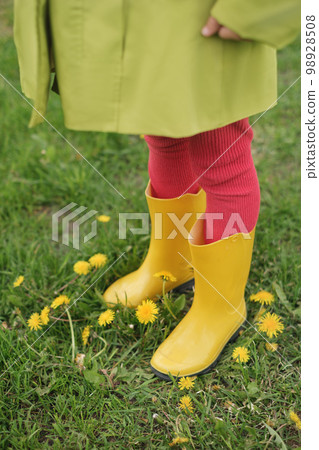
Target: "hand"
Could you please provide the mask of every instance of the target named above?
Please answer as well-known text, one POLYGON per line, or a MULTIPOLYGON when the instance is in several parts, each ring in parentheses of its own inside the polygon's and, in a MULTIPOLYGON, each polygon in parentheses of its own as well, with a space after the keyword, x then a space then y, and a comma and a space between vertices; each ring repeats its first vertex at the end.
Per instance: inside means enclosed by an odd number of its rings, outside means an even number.
POLYGON ((226 27, 220 24, 214 17, 210 16, 206 23, 204 27, 202 28, 201 33, 203 36, 208 37, 218 34, 219 37, 223 39, 230 40, 234 40, 239 41, 243 39, 238 35, 238 34, 226 27))

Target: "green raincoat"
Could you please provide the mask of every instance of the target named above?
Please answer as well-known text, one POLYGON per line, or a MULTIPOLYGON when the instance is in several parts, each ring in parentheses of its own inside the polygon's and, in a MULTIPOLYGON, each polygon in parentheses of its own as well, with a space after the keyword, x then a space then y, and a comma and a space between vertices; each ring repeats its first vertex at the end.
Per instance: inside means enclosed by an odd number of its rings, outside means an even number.
POLYGON ((22 90, 26 96, 32 99, 35 107, 29 125, 33 126, 43 121, 54 71, 56 76, 52 87, 60 93, 66 127, 76 130, 103 131, 137 134, 143 133, 176 137, 188 136, 219 127, 265 110, 275 104, 277 95, 276 80, 276 50, 290 42, 298 33, 300 21, 300 8, 298 0, 35 0, 15 0, 14 17, 14 37, 18 55, 22 90), (200 32, 210 14, 249 41, 236 42, 223 40, 217 36, 206 38, 200 32))

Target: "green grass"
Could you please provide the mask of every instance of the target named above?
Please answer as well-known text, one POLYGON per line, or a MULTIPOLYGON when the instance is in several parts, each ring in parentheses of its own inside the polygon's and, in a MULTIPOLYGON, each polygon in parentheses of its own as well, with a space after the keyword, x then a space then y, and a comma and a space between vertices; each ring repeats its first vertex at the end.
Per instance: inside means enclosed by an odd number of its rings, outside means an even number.
MULTIPOLYGON (((184 448, 237 448, 241 449, 296 448, 300 447, 300 433, 288 419, 290 409, 300 414, 299 362, 300 358, 300 218, 299 103, 300 87, 299 82, 286 93, 277 106, 256 123, 253 151, 261 186, 262 201, 251 271, 246 291, 247 297, 263 288, 278 294, 272 310, 282 317, 286 329, 277 339, 281 356, 265 350, 265 341, 248 326, 235 345, 249 345, 252 357, 248 364, 242 367, 230 358, 234 344, 228 346, 216 369, 210 374, 197 379, 191 393, 195 409, 191 416, 180 411, 177 406, 182 393, 175 385, 153 378, 148 364, 153 352, 177 322, 162 309, 160 320, 147 333, 137 322, 132 310, 122 309, 117 313, 114 325, 104 328, 98 326, 96 319, 104 309, 98 295, 115 279, 138 267, 147 250, 148 238, 129 234, 127 240, 117 240, 118 212, 147 211, 143 193, 147 180, 147 146, 139 137, 113 134, 73 132, 64 128, 58 96, 52 94, 47 118, 128 200, 122 200, 46 123, 30 131, 27 127, 31 108, 5 83, 0 79, 0 141, 1 157, 0 174, 1 234, 0 271, 1 275, 0 346, 1 371, 0 386, 0 416, 1 448, 166 448, 176 434, 190 438, 184 448), (41 331, 30 331, 22 321, 52 301, 58 289, 73 278, 72 266, 78 259, 86 259, 96 252, 106 253, 111 263, 124 251, 125 255, 80 298, 70 311, 74 322, 77 353, 85 352, 87 369, 92 369, 94 356, 105 346, 95 333, 107 341, 107 349, 95 359, 102 383, 90 382, 72 361, 70 329, 67 321, 58 321, 34 345, 32 350, 28 347, 41 335, 41 331), (51 214, 72 201, 111 216, 112 220, 105 225, 99 223, 97 236, 78 250, 51 241, 51 214), (88 323, 93 325, 89 345, 84 349, 81 343, 81 331, 88 323), (27 287, 12 288, 13 281, 20 273, 25 276, 27 287), (222 387, 217 392, 212 387, 217 384, 222 387), (228 409, 226 401, 235 405, 228 409)), ((10 1, 5 1, 0 17, 1 73, 19 89, 18 67, 11 32, 12 17, 10 1)), ((279 52, 279 93, 283 92, 299 75, 299 42, 279 52)), ((83 280, 79 279, 65 290, 74 301, 103 273, 102 269, 83 280)), ((258 307, 249 303, 248 319, 252 323, 258 307)), ((186 309, 178 314, 179 321, 192 301, 189 294, 186 309)))

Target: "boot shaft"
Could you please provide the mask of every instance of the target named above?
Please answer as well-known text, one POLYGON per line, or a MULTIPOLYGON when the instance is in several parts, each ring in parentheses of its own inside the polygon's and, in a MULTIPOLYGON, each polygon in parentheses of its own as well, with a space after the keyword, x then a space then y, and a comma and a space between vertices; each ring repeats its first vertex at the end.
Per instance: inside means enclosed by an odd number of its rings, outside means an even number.
MULTIPOLYGON (((244 297, 244 293, 250 269, 253 245, 254 241, 255 229, 246 234, 240 233, 210 244, 204 244, 204 221, 202 217, 195 224, 190 233, 190 249, 192 264, 194 268, 194 273, 196 294, 195 299, 202 303, 207 302, 206 306, 214 311, 221 308, 225 313, 232 314, 237 310, 241 313, 246 314, 244 297)), ((201 303, 200 307, 204 307, 201 303)))

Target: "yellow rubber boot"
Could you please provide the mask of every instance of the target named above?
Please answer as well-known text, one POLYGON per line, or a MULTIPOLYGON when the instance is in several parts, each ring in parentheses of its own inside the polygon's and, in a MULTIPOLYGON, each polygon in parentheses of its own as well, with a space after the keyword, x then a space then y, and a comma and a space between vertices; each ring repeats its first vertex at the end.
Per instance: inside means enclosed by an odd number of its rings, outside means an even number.
POLYGON ((223 349, 228 342, 236 338, 242 325, 246 319, 246 306, 244 296, 244 292, 250 268, 255 230, 250 233, 244 234, 240 233, 210 244, 204 245, 203 227, 204 221, 198 220, 191 231, 190 246, 195 282, 195 294, 192 306, 187 314, 169 336, 159 347, 153 356, 151 363, 152 371, 162 379, 170 380, 168 374, 177 377, 199 375, 209 372, 216 364, 223 349))
POLYGON ((163 271, 168 271, 175 277, 176 281, 167 281, 165 286, 167 291, 180 287, 189 282, 193 279, 193 273, 189 264, 179 253, 186 257, 189 262, 191 258, 188 240, 188 232, 194 224, 198 216, 204 212, 206 207, 206 194, 202 189, 196 194, 185 194, 179 198, 167 199, 159 199, 151 196, 151 186, 149 182, 145 192, 152 225, 150 244, 147 256, 139 269, 114 282, 104 293, 104 299, 109 305, 121 303, 131 307, 136 307, 148 298, 153 299, 162 293, 162 279, 154 277, 154 274, 163 271), (177 228, 172 219, 183 224, 181 231, 177 228), (185 223, 182 219, 185 213, 189 216, 185 223))

